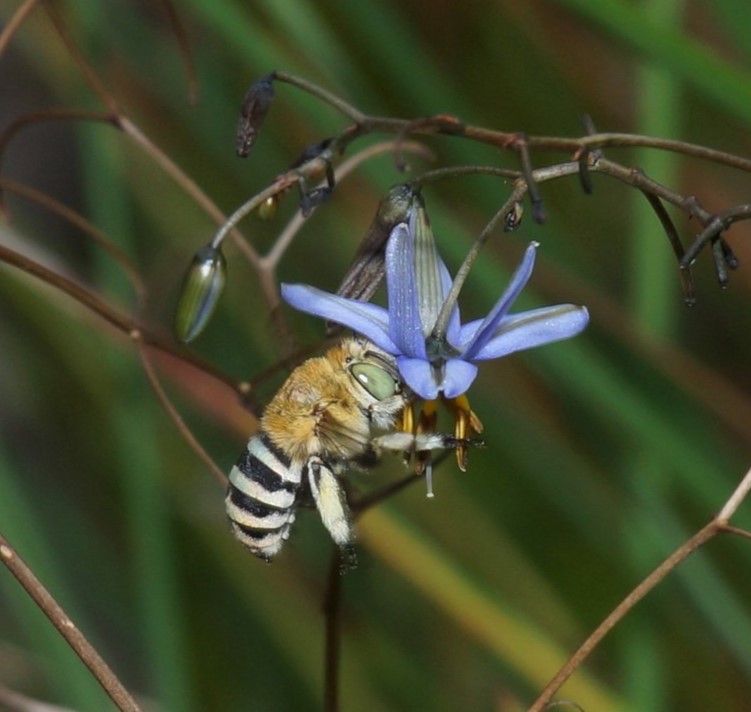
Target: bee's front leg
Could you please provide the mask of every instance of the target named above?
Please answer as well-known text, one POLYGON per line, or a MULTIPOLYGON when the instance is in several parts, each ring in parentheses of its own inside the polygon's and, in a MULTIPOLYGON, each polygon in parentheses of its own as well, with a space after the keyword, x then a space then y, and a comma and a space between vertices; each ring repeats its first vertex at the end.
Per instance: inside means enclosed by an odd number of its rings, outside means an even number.
POLYGON ((440 449, 454 449, 461 446, 471 446, 480 447, 484 446, 484 441, 473 438, 458 438, 454 435, 449 433, 429 432, 416 434, 402 431, 394 431, 373 439, 372 443, 373 447, 392 451, 415 452, 422 452, 440 449))
POLYGON ((371 404, 368 408, 368 417, 371 423, 378 429, 387 429, 393 426, 405 406, 405 398, 400 392, 389 397, 371 404))

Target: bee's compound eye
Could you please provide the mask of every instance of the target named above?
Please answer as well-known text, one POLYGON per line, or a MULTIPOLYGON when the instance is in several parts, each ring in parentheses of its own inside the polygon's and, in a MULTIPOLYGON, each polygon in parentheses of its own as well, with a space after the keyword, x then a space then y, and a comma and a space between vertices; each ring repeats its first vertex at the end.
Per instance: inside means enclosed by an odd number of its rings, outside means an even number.
POLYGON ((378 366, 371 364, 361 363, 355 365, 351 368, 351 372, 358 381, 372 396, 378 400, 383 400, 397 394, 397 383, 393 377, 386 371, 378 366))

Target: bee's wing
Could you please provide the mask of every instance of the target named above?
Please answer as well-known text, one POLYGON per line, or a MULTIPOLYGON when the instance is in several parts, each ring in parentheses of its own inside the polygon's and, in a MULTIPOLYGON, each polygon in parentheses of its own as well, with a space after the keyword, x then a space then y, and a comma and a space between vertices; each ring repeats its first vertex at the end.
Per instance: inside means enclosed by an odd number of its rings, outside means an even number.
MULTIPOLYGON (((408 185, 400 185, 391 189, 385 198, 380 202, 375 216, 353 259, 352 263, 337 291, 338 295, 362 301, 370 301, 383 278, 385 269, 384 265, 386 245, 391 232, 398 223, 406 221, 415 191, 408 185)), ((332 335, 341 330, 341 326, 330 322, 327 326, 327 334, 332 335)))

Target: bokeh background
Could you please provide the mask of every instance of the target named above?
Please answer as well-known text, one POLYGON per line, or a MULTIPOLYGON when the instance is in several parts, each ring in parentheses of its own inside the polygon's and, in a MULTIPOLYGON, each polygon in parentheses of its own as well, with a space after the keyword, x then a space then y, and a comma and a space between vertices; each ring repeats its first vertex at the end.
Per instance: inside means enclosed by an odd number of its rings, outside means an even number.
MULTIPOLYGON (((541 241, 538 266, 521 307, 571 301, 589 306, 592 326, 577 339, 486 365, 469 395, 486 428, 487 448, 473 453, 466 475, 449 460, 437 472, 435 500, 418 484, 366 514, 359 524, 359 567, 343 579, 342 710, 523 710, 581 641, 640 580, 718 510, 748 467, 751 442, 751 228, 741 222, 727 235, 742 264, 725 291, 719 290, 708 254, 695 264, 697 305, 684 308, 674 257, 656 218, 638 192, 597 174, 589 197, 573 178, 541 186, 549 221, 492 238, 461 296, 466 318, 481 316, 493 304, 529 239, 541 241)), ((579 136, 585 112, 600 130, 646 133, 698 143, 747 156, 751 153, 751 7, 743 1, 620 0, 420 1, 180 0, 173 6, 184 24, 197 74, 198 101, 190 104, 183 58, 162 3, 71 0, 54 4, 77 46, 126 114, 228 213, 286 169, 304 147, 344 128, 343 116, 282 84, 256 149, 245 162, 234 156, 234 130, 240 101, 249 83, 276 67, 311 79, 370 113, 410 118, 445 112, 490 128, 554 136, 579 136)), ((314 512, 302 513, 290 544, 271 567, 254 560, 231 537, 224 519, 222 490, 155 400, 130 340, 56 290, 4 265, 0 278, 0 527, 135 695, 153 710, 319 710, 322 698, 323 600, 331 545, 314 512)), ((619 625, 559 694, 590 712, 630 710, 747 710, 751 704, 751 543, 722 536, 692 556, 619 625)), ((148 288, 145 318, 153 331, 168 334, 182 276, 193 254, 216 231, 216 223, 140 148, 109 125, 51 120, 20 131, 4 150, 0 175, 36 188, 79 211, 129 255, 148 288)), ((90 712, 113 705, 8 573, 0 571, 0 684, 38 699, 90 712)), ((308 220, 280 267, 280 279, 336 287, 386 188, 404 179, 386 154, 365 164, 308 220)), ((4 126, 25 113, 55 108, 101 109, 44 12, 36 7, 0 57, 0 119, 4 126)), ((121 267, 76 228, 23 198, 5 195, 11 220, 0 226, 1 241, 81 283, 125 312, 135 312, 134 297, 121 267)), ((276 363, 281 353, 253 270, 229 247, 229 286, 215 318, 191 351, 234 379, 250 379, 276 363)), ((159 374, 188 423, 223 470, 230 468, 256 424, 223 383, 176 360, 160 359, 159 374)), ((424 193, 441 249, 453 270, 509 189, 496 178, 463 178, 435 185, 424 193)), ((715 211, 751 200, 751 175, 674 155, 612 148, 607 156, 644 170, 715 211)), ((429 139, 437 163, 411 159, 413 174, 434 165, 478 163, 517 167, 514 157, 456 139, 429 139)), ((291 195, 272 222, 249 218, 241 229, 261 251, 269 247, 296 206, 291 195)), ((375 473, 352 477, 358 489, 370 492, 404 474, 392 459, 375 473)), ((317 344, 324 329, 315 319, 289 314, 300 346, 317 344)), ((280 370, 260 385, 259 398, 266 401, 284 377, 280 370)), ((684 242, 700 228, 673 212, 684 242)), ((21 3, 1 0, 0 21, 6 24, 21 3)), ((535 166, 566 159, 562 155, 534 154, 535 166)), ((735 523, 751 528, 750 502, 735 523)))

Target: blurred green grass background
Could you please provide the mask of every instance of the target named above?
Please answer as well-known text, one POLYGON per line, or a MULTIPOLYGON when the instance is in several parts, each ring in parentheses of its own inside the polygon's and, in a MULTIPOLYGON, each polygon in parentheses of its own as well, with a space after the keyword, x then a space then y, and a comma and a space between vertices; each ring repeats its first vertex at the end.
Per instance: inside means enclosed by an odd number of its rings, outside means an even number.
MULTIPOLYGON (((466 475, 449 462, 438 471, 434 501, 417 485, 366 515, 359 525, 359 567, 343 580, 342 710, 523 710, 581 640, 646 574, 718 510, 748 466, 751 440, 750 230, 741 222, 727 236, 742 262, 727 291, 719 290, 707 255, 695 265, 698 305, 685 309, 670 246, 643 198, 625 186, 594 175, 594 195, 585 197, 574 178, 541 186, 550 221, 491 239, 462 296, 463 314, 474 319, 493 304, 528 240, 542 242, 528 303, 585 302, 593 315, 590 328, 577 339, 486 365, 470 396, 486 426, 487 449, 473 453, 466 475)), ((741 0, 714 2, 537 0, 530 2, 381 2, 185 0, 174 5, 188 31, 199 82, 199 101, 190 106, 180 54, 161 4, 73 1, 58 5, 77 43, 124 111, 228 213, 282 172, 306 145, 342 130, 342 116, 282 84, 256 149, 245 162, 234 157, 234 131, 239 103, 249 83, 276 67, 309 78, 372 114, 411 118, 445 112, 490 128, 556 136, 579 135, 584 112, 604 131, 631 131, 681 139, 748 156, 751 143, 750 7, 741 0)), ((323 631, 321 609, 330 544, 314 513, 303 513, 283 555, 271 567, 254 560, 228 535, 221 491, 154 399, 130 342, 68 299, 6 266, 0 281, 0 527, 133 692, 158 710, 301 710, 321 708, 323 631)), ((725 537, 695 554, 619 625, 559 695, 588 710, 747 710, 751 704, 751 546, 725 537)), ((167 332, 185 266, 217 227, 139 148, 108 125, 49 121, 22 131, 6 149, 1 175, 30 184, 82 212, 131 256, 148 287, 148 319, 167 332)), ((0 577, 0 683, 37 698, 88 711, 112 705, 7 572, 0 577)), ((280 278, 335 288, 385 189, 403 179, 388 155, 370 161, 310 218, 280 267, 280 278)), ((0 60, 0 117, 4 126, 25 112, 57 107, 100 109, 43 13, 36 10, 0 60)), ((236 379, 252 378, 280 358, 255 275, 230 247, 230 282, 216 318, 193 351, 236 379)), ((128 311, 135 305, 121 269, 75 229, 25 200, 8 195, 12 223, 0 226, 3 241, 80 280, 128 311)), ((168 389, 202 442, 224 470, 237 458, 252 427, 225 386, 166 360, 159 363, 168 389)), ((466 177, 427 189, 426 200, 443 254, 453 269, 508 190, 496 179, 466 177)), ((672 155, 612 149, 607 156, 643 170, 716 210, 751 201, 751 176, 672 155)), ((441 164, 494 163, 516 168, 515 157, 447 137, 428 141, 441 164)), ((274 222, 246 221, 241 228, 257 246, 269 246, 294 206, 290 196, 274 222)), ((369 491, 401 474, 393 460, 372 475, 356 475, 357 485, 369 491)), ((321 338, 322 324, 290 314, 303 345, 321 338)), ((700 229, 673 213, 685 240, 700 229)), ((736 524, 751 528, 750 504, 743 505, 736 524)), ((19 3, 3 0, 0 16, 6 23, 19 3)), ((540 153, 534 165, 565 158, 540 153)), ((264 383, 265 399, 280 382, 264 383)))

